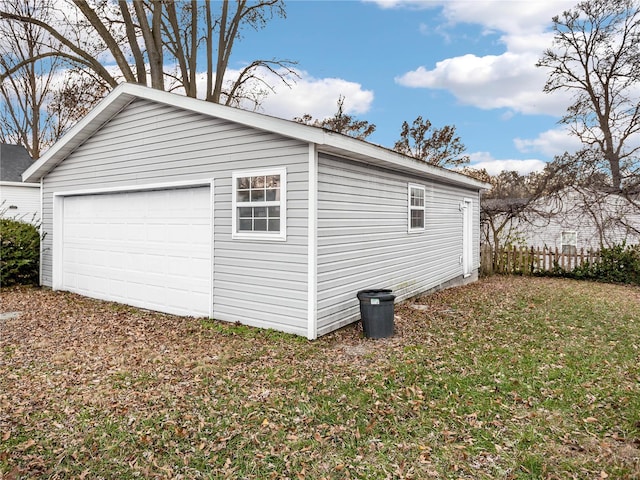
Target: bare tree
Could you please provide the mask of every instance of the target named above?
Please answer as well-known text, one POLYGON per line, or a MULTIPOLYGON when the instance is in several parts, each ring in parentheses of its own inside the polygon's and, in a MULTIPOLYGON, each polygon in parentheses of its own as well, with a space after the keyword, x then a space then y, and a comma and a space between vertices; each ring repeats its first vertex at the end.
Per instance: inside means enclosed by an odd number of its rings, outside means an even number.
MULTIPOLYGON (((59 26, 35 15, 26 15, 4 8, 0 9, 0 21, 33 25, 57 40, 59 47, 49 54, 62 58, 83 70, 90 70, 102 82, 114 88, 121 81, 137 83, 159 89, 183 88, 186 95, 194 97, 199 96, 213 102, 231 104, 247 91, 247 83, 260 80, 259 70, 264 68, 286 80, 295 73, 292 68, 295 62, 284 60, 255 60, 242 70, 236 78, 231 79, 226 76, 233 47, 245 28, 260 30, 275 16, 285 16, 283 0, 241 0, 173 2, 164 0, 101 2, 90 3, 86 0, 71 0, 65 6, 82 17, 78 23, 81 32, 72 39, 59 31, 59 26), (198 65, 206 65, 206 86, 204 92, 198 92, 198 65), (117 69, 106 68, 100 61, 101 54, 107 54, 115 60, 117 69), (100 44, 98 55, 94 48, 86 48, 86 38, 98 40, 100 44)), ((34 61, 26 58, 24 64, 34 61)))
POLYGON ((337 102, 337 111, 333 116, 321 120, 315 119, 309 114, 305 114, 301 117, 294 117, 295 121, 301 123, 315 126, 346 135, 362 140, 364 140, 374 132, 376 128, 375 125, 363 120, 357 120, 354 116, 344 113, 344 105, 345 97, 341 95, 337 102))
POLYGON ((236 75, 228 75, 231 55, 235 43, 247 29, 260 30, 274 17, 285 17, 283 0, 226 0, 219 2, 148 0, 143 1, 29 0, 26 5, 38 3, 46 4, 47 8, 18 8, 24 0, 0 0, 0 29, 20 39, 21 45, 30 40, 31 46, 13 54, 11 46, 0 62, 0 84, 5 90, 3 94, 7 100, 2 121, 7 129, 5 117, 13 123, 27 122, 20 130, 31 132, 28 140, 25 135, 14 140, 27 146, 34 157, 103 96, 104 92, 123 81, 147 85, 157 89, 184 91, 187 96, 204 98, 209 101, 248 108, 258 108, 262 99, 275 88, 269 81, 279 78, 288 86, 297 77, 292 60, 257 59, 244 66, 236 75), (46 90, 54 77, 62 86, 50 103, 45 95, 35 94, 46 90), (50 137, 45 138, 41 130, 33 130, 33 126, 41 124, 44 117, 58 122, 49 129, 50 137), (105 66, 101 60, 106 57, 113 59, 114 66, 105 66))
MULTIPOLYGON (((57 48, 57 42, 45 31, 30 23, 8 22, 0 22, 0 72, 4 72, 0 78, 0 107, 2 111, 0 118, 0 141, 4 143, 20 144, 24 146, 32 158, 37 159, 45 148, 56 140, 73 123, 85 113, 86 97, 95 94, 99 96, 99 84, 70 77, 64 59, 50 54, 57 48), (79 90, 72 102, 66 98, 71 90, 79 90), (62 102, 65 104, 64 108, 55 107, 62 102)), ((18 15, 31 17, 37 14, 44 18, 52 18, 54 2, 47 0, 4 0, 2 4, 3 8, 18 15)))
POLYGON ((553 18, 554 41, 552 47, 545 52, 537 65, 549 69, 549 77, 543 90, 549 93, 561 90, 572 92, 573 101, 562 120, 583 143, 585 149, 576 156, 565 156, 563 160, 586 172, 606 174, 606 185, 616 191, 636 188, 638 184, 640 142, 638 136, 640 129, 640 3, 636 0, 587 0, 553 18))
MULTIPOLYGON (((40 154, 40 145, 47 141, 43 137, 48 120, 40 114, 55 70, 55 61, 50 68, 43 67, 43 62, 35 62, 18 69, 13 68, 25 58, 30 58, 40 55, 41 47, 44 40, 36 28, 29 25, 1 24, 0 29, 2 40, 0 47, 0 68, 5 71, 11 71, 0 83, 0 95, 2 99, 2 115, 0 119, 0 139, 1 143, 23 144, 32 158, 38 158, 40 154)), ((26 14, 35 11, 34 3, 23 3, 18 0, 10 3, 9 7, 26 14)))
POLYGON ((54 140, 60 137, 71 127, 89 113, 91 109, 104 97, 107 91, 107 86, 99 82, 85 72, 74 69, 69 69, 59 73, 59 79, 55 88, 50 93, 46 108, 47 115, 55 120, 49 127, 50 132, 49 137, 54 140))
POLYGON ((522 175, 515 171, 504 171, 495 176, 490 176, 484 169, 478 170, 468 167, 463 168, 461 172, 491 184, 491 189, 483 194, 481 200, 481 226, 482 242, 491 245, 496 255, 501 246, 507 245, 518 241, 521 228, 528 226, 532 222, 536 222, 538 227, 544 227, 543 223, 557 213, 556 194, 563 188, 565 181, 558 173, 554 165, 548 165, 543 172, 533 172, 526 175, 522 175))
POLYGON ((443 167, 452 166, 457 167, 469 163, 470 159, 467 155, 462 155, 466 148, 456 134, 455 126, 445 126, 439 129, 434 127, 430 121, 419 116, 413 122, 411 126, 405 121, 402 125, 400 139, 394 144, 394 150, 406 155, 422 160, 430 164, 443 167))

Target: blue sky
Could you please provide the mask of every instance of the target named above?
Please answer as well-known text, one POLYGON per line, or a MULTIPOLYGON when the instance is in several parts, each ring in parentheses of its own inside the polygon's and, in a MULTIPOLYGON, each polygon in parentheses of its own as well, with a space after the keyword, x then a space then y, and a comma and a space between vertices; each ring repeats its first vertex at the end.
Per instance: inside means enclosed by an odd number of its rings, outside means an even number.
POLYGON ((273 19, 261 32, 247 30, 233 52, 230 69, 238 69, 255 58, 295 60, 301 77, 292 89, 277 84, 277 92, 263 102, 262 112, 290 119, 308 113, 319 118, 335 113, 338 96, 344 95, 347 112, 377 125, 377 130, 368 140, 390 148, 398 138, 402 121, 412 122, 419 114, 437 126, 454 124, 474 164, 484 167, 494 174, 505 168, 525 172, 540 168, 556 154, 576 148, 576 142, 556 123, 569 102, 566 94, 549 95, 542 92, 547 72, 534 66, 544 49, 551 46, 551 17, 572 6, 572 1, 519 0, 431 1, 386 0, 342 1, 317 0, 313 1, 290 0, 286 3, 287 19, 273 19))

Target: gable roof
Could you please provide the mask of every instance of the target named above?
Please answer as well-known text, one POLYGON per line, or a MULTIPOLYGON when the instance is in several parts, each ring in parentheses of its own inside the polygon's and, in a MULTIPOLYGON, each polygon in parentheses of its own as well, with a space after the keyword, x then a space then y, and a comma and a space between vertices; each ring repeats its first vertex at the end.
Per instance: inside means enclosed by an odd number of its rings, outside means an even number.
POLYGON ((0 181, 7 182, 22 182, 22 173, 26 170, 34 163, 27 151, 22 145, 0 144, 0 181))
POLYGON ((168 105, 237 123, 258 129, 272 132, 291 138, 315 144, 318 152, 323 152, 364 162, 370 164, 478 190, 489 188, 488 184, 454 171, 432 165, 373 144, 317 127, 266 115, 204 101, 131 83, 124 83, 119 85, 86 116, 72 128, 57 142, 34 164, 22 174, 23 181, 38 181, 81 145, 119 112, 136 99, 143 99, 168 105))

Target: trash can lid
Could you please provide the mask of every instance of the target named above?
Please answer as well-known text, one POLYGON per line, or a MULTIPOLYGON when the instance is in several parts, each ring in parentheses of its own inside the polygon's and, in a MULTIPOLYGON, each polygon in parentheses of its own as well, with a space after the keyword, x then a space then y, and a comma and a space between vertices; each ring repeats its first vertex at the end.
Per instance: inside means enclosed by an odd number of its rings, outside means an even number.
POLYGON ((389 294, 393 291, 390 289, 366 289, 358 292, 357 295, 358 299, 364 298, 375 297, 386 294, 389 294))
POLYGON ((366 299, 377 298, 378 300, 387 301, 391 300, 392 302, 397 296, 390 294, 391 290, 363 290, 362 292, 358 292, 358 300, 362 301, 362 300, 366 299))

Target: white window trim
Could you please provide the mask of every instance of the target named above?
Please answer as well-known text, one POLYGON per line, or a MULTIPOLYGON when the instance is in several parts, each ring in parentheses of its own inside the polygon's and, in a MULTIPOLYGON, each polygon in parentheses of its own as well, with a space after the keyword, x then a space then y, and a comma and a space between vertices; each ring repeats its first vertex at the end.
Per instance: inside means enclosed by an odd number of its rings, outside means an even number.
POLYGON ((277 168, 246 170, 232 172, 232 239, 256 240, 273 241, 286 241, 286 236, 287 224, 286 220, 287 216, 287 211, 286 192, 287 190, 286 167, 277 168), (237 179, 241 177, 263 176, 274 175, 280 175, 280 231, 276 233, 262 232, 239 232, 237 228, 237 197, 236 193, 237 187, 237 179))
POLYGON ((408 185, 407 212, 408 226, 407 224, 408 233, 415 233, 424 232, 426 229, 426 190, 425 186, 417 184, 409 183, 408 185), (417 189, 422 190, 423 194, 424 204, 422 207, 411 206, 411 195, 412 189, 417 189), (411 214, 412 210, 422 210, 423 216, 423 226, 416 228, 412 228, 411 223, 411 214))

